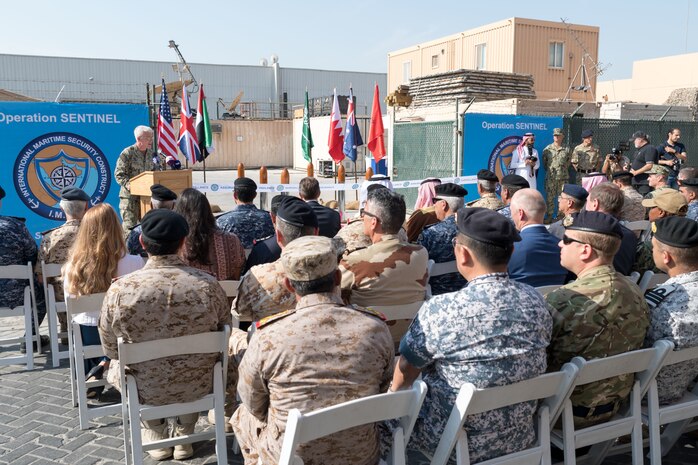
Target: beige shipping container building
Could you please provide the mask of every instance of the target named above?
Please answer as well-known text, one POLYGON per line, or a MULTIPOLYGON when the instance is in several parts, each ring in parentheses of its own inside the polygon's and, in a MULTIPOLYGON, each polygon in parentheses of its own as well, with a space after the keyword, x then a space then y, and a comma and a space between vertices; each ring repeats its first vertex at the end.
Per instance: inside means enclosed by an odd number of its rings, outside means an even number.
POLYGON ((592 101, 596 90, 596 74, 592 65, 598 61, 599 27, 514 17, 393 52, 388 53, 388 93, 396 90, 398 85, 407 84, 413 78, 462 69, 473 69, 502 72, 509 72, 533 75, 535 91, 538 99, 549 100, 564 98, 571 84, 581 86, 581 71, 575 80, 586 53, 590 59, 586 63, 591 89, 586 92, 573 90, 567 98, 571 100, 592 101))

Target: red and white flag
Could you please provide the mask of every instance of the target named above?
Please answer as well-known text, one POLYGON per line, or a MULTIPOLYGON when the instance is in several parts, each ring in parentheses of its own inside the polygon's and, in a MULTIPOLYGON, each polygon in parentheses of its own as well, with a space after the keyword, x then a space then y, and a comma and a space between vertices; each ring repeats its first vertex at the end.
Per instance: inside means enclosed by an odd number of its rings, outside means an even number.
POLYGON ((196 133, 187 94, 186 86, 183 86, 182 91, 182 99, 180 115, 180 126, 179 147, 182 153, 194 164, 200 156, 200 150, 198 144, 196 133))
POLYGON ((384 159, 386 153, 384 141, 384 128, 380 104, 378 84, 376 82, 375 86, 369 133, 369 136, 367 146, 372 153, 377 164, 383 157, 384 159))
POLYGON ((173 160, 177 158, 177 144, 172 123, 171 111, 167 94, 165 83, 163 78, 162 82, 162 86, 157 130, 158 144, 159 151, 165 156, 167 161, 173 160))
POLYGON ((336 163, 340 162, 346 157, 343 151, 344 141, 344 133, 336 91, 334 88, 334 97, 330 120, 330 127, 328 139, 328 150, 329 154, 336 163))

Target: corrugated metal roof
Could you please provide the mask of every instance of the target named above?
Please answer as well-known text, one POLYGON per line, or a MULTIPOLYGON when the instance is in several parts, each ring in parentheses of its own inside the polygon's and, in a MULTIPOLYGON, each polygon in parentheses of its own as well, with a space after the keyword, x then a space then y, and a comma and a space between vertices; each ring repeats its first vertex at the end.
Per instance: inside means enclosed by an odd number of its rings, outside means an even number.
POLYGON ((0 89, 0 101, 13 101, 15 102, 38 101, 38 99, 33 98, 22 95, 2 89, 0 89))

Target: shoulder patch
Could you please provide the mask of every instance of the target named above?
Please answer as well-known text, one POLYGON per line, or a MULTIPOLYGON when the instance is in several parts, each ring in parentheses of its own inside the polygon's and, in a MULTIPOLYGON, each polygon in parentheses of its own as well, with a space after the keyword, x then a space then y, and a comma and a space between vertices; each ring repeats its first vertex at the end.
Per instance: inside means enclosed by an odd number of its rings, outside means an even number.
POLYGON ((382 313, 377 311, 370 307, 362 307, 355 305, 349 305, 348 307, 360 312, 376 317, 382 320, 383 321, 387 321, 387 320, 386 316, 382 313))
POLYGON ((677 286, 672 284, 666 284, 657 287, 650 290, 646 291, 645 295, 645 299, 650 309, 656 308, 666 297, 677 289, 677 286))
POLYGON ((283 311, 267 317, 263 318, 255 323, 255 329, 259 329, 283 318, 294 313, 295 313, 295 309, 288 309, 290 310, 283 311))

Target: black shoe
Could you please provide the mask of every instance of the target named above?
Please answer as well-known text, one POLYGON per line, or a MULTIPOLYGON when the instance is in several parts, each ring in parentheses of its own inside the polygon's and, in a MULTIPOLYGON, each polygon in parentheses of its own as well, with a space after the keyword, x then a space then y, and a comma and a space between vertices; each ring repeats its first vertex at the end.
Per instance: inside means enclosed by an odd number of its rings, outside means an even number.
MULTIPOLYGON (((41 344, 42 348, 49 347, 50 345, 50 339, 48 336, 42 335, 40 336, 41 340, 41 344)), ((27 343, 23 342, 20 345, 20 351, 22 354, 26 354, 26 344, 27 343)), ((36 351, 37 349, 36 341, 34 341, 33 344, 33 350, 36 351)))

